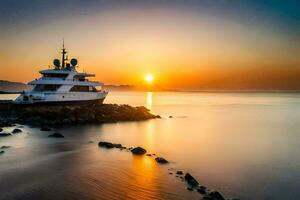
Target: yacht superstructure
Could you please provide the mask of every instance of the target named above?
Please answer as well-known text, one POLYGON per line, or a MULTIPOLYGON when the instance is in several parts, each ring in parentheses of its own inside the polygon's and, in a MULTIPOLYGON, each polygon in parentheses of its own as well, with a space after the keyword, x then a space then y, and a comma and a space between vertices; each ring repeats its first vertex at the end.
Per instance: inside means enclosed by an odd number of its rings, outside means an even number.
POLYGON ((67 62, 68 60, 66 56, 67 52, 63 44, 62 53, 62 57, 61 62, 58 58, 53 60, 54 67, 50 69, 39 71, 42 77, 34 80, 28 83, 28 84, 33 86, 33 89, 29 91, 24 91, 14 100, 13 104, 78 104, 93 103, 98 102, 102 103, 108 94, 109 93, 101 89, 95 88, 103 86, 103 83, 99 82, 90 81, 86 78, 96 76, 93 74, 81 73, 76 70, 77 60, 74 58, 70 60, 70 63, 67 62))

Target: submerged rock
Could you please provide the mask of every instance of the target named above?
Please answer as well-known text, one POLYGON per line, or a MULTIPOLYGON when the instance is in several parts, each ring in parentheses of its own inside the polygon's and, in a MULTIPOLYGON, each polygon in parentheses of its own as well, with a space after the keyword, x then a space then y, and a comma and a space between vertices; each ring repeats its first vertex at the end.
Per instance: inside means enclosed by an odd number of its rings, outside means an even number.
POLYGON ((55 132, 55 133, 48 135, 48 137, 59 138, 64 138, 64 135, 60 134, 62 133, 55 132))
POLYGON ((0 149, 6 149, 12 147, 10 146, 1 146, 0 149))
POLYGON ((192 174, 187 173, 185 175, 185 177, 184 177, 188 184, 194 187, 199 185, 198 181, 191 175, 192 174))
POLYGON ((122 148, 124 147, 120 144, 113 144, 115 148, 123 149, 122 148))
POLYGON ((126 148, 124 147, 120 144, 115 144, 110 142, 100 141, 98 144, 99 147, 110 148, 117 148, 121 149, 126 148))
POLYGON ((208 193, 208 196, 212 198, 214 200, 225 200, 225 198, 217 191, 212 191, 208 193))
POLYGON ((161 164, 165 164, 169 163, 167 160, 162 157, 158 157, 154 159, 157 160, 155 161, 161 164))
POLYGON ((147 152, 144 148, 140 147, 135 147, 137 148, 134 148, 131 150, 132 154, 137 155, 143 155, 147 152))
POLYGON ((98 144, 99 147, 112 148, 114 147, 113 143, 108 142, 104 142, 100 141, 98 144))
POLYGON ((15 128, 12 132, 13 134, 20 133, 23 131, 21 129, 15 128))
POLYGON ((0 137, 5 137, 13 135, 10 133, 3 132, 1 134, 0 132, 0 137))
POLYGON ((176 174, 179 175, 183 175, 183 171, 177 171, 176 174))
POLYGON ((196 189, 198 190, 197 191, 201 194, 206 194, 206 190, 207 189, 200 187, 196 189))

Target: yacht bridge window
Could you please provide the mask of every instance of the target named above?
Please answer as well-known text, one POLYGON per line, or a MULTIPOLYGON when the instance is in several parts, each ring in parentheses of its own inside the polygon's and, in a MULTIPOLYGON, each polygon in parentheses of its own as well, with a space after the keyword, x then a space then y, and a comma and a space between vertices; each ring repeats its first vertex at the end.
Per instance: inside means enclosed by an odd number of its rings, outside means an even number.
POLYGON ((86 81, 88 80, 84 77, 86 76, 76 75, 72 78, 76 81, 86 81))
POLYGON ((55 74, 47 73, 42 75, 44 76, 42 77, 53 78, 61 78, 65 79, 68 75, 69 74, 55 74))
POLYGON ((45 85, 39 84, 35 86, 34 91, 57 91, 57 89, 62 85, 53 85, 55 84, 51 85, 45 85))

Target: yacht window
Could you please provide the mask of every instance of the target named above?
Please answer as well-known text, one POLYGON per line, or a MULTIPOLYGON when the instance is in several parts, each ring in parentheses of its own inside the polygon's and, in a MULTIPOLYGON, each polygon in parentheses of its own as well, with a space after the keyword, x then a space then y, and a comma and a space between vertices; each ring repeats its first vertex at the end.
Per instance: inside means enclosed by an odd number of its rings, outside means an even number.
POLYGON ((84 76, 75 75, 74 78, 74 80, 79 81, 85 81, 86 80, 84 76))
POLYGON ((34 89, 34 91, 57 91, 57 89, 62 85, 44 85, 38 84, 40 85, 36 85, 34 89))
POLYGON ((72 92, 89 92, 89 86, 74 86, 69 90, 72 92))
POLYGON ((46 73, 48 74, 43 74, 43 77, 54 78, 61 78, 65 79, 68 75, 69 74, 52 74, 46 73))

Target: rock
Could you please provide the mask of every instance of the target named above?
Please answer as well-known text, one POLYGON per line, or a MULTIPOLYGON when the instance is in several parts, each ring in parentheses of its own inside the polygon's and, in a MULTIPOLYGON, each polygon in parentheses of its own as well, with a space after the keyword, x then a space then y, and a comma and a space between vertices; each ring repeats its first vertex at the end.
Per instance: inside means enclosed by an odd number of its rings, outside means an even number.
POLYGON ((170 172, 169 172, 170 175, 174 173, 170 172))
POLYGON ((146 154, 146 156, 153 156, 150 154, 146 154))
POLYGON ((59 138, 65 138, 63 137, 65 136, 60 133, 56 132, 54 133, 49 135, 48 137, 59 138))
POLYGON ((213 198, 207 195, 203 196, 202 200, 215 200, 213 198))
POLYGON ((124 147, 120 144, 116 144, 109 142, 100 141, 98 144, 99 147, 110 148, 116 148, 123 149, 124 147))
POLYGON ((187 173, 185 175, 185 177, 184 177, 188 184, 194 187, 199 185, 198 181, 191 175, 192 174, 187 173))
POLYGON ((43 126, 40 130, 41 131, 51 131, 51 128, 47 126, 43 126))
POLYGON ((0 149, 6 149, 12 147, 10 146, 1 146, 0 149))
POLYGON ((1 134, 0 132, 0 137, 2 137, 11 136, 13 134, 9 133, 3 132, 1 134))
POLYGON ((21 129, 15 128, 12 132, 13 134, 20 133, 23 131, 21 129))
POLYGON ((208 196, 212 198, 214 200, 225 200, 225 198, 217 191, 213 191, 209 192, 208 196))
POLYGON ((200 187, 196 189, 198 190, 197 191, 201 194, 206 194, 206 189, 200 187))
POLYGON ((143 155, 147 152, 144 148, 140 147, 135 147, 137 148, 134 148, 131 150, 132 154, 137 155, 143 155))
POLYGON ((185 188, 190 191, 193 191, 193 189, 194 188, 190 187, 185 188))
POLYGON ((161 157, 157 157, 156 159, 155 157, 156 162, 157 162, 161 164, 165 164, 169 163, 167 160, 161 157))
POLYGON ((4 131, 3 130, 3 128, 0 128, 0 132, 4 131))
POLYGON ((88 124, 117 122, 122 121, 138 121, 150 119, 158 118, 159 116, 151 114, 147 108, 143 107, 133 107, 128 105, 106 104, 95 104, 91 105, 82 105, 66 106, 62 105, 52 106, 42 106, 29 105, 25 107, 16 107, 12 109, 6 111, 0 112, 0 127, 6 127, 12 124, 12 123, 25 124, 32 126, 42 127, 43 126, 52 126, 56 127, 65 125, 88 124))
POLYGON ((6 152, 2 150, 1 152, 0 150, 0 154, 2 154, 6 152))
POLYGON ((99 147, 112 148, 115 146, 111 143, 109 142, 104 142, 100 141, 98 144, 99 147))
POLYGON ((177 171, 176 174, 179 175, 183 175, 183 171, 177 171))
POLYGON ((174 117, 170 115, 169 118, 173 118, 174 117))
POLYGON ((123 149, 122 148, 124 147, 120 144, 113 144, 115 148, 123 149))
POLYGON ((156 154, 154 153, 151 155, 156 156, 156 154))

